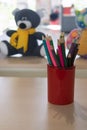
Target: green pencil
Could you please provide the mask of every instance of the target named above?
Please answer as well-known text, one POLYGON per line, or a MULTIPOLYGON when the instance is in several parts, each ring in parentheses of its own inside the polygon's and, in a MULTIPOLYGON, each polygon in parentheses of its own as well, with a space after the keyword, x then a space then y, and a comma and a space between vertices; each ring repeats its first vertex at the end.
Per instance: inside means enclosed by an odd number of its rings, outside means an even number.
POLYGON ((49 64, 52 65, 52 63, 48 50, 46 43, 46 41, 44 36, 42 36, 43 43, 46 54, 47 58, 49 64))

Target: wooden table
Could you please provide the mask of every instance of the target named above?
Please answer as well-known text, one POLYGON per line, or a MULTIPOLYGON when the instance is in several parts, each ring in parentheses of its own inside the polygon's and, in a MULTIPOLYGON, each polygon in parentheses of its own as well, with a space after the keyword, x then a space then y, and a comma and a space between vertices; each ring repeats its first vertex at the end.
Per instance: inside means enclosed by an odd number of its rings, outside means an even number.
MULTIPOLYGON (((47 60, 45 58, 35 57, 10 57, 8 58, 4 58, 0 59, 0 76, 16 76, 25 77, 23 76, 28 77, 46 77, 47 75, 47 60)), ((84 78, 87 77, 87 60, 82 59, 78 58, 78 60, 77 58, 75 62, 76 70, 76 77, 84 78)))
POLYGON ((35 57, 10 57, 8 58, 0 59, 0 76, 16 76, 25 77, 23 76, 28 77, 46 77, 46 70, 47 60, 45 58, 35 57))
POLYGON ((87 128, 87 79, 76 79, 75 82, 75 92, 74 101, 72 104, 66 105, 55 105, 51 104, 48 102, 47 93, 47 78, 39 78, 11 77, 0 77, 0 130, 86 130, 87 128))

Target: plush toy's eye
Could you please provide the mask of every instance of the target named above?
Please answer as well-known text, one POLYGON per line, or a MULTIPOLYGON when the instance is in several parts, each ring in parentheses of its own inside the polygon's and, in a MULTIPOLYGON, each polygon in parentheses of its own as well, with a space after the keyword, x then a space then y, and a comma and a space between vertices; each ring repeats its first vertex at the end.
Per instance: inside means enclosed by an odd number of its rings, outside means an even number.
POLYGON ((27 17, 22 17, 22 20, 27 20, 27 17))
POLYGON ((84 22, 86 26, 87 24, 87 13, 84 17, 84 22))

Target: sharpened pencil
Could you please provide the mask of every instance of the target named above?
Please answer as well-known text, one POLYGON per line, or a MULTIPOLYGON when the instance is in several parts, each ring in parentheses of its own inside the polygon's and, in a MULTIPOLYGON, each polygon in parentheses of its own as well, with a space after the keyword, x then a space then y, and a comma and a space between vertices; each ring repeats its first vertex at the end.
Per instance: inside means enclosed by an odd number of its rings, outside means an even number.
POLYGON ((52 65, 51 57, 50 57, 46 43, 45 37, 43 35, 42 37, 43 43, 46 54, 47 58, 49 64, 52 65))

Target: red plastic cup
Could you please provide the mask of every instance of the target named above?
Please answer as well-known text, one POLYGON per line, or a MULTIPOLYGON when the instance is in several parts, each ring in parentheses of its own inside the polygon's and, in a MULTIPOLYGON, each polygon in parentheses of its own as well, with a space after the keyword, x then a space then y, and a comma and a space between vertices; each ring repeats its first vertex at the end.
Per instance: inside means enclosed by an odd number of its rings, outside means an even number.
POLYGON ((48 78, 47 76, 48 86, 48 102, 53 103, 51 104, 62 105, 66 105, 72 103, 74 100, 74 89, 75 73, 75 66, 65 69, 63 68, 64 69, 59 69, 59 68, 48 65, 47 66, 47 74, 48 78))

